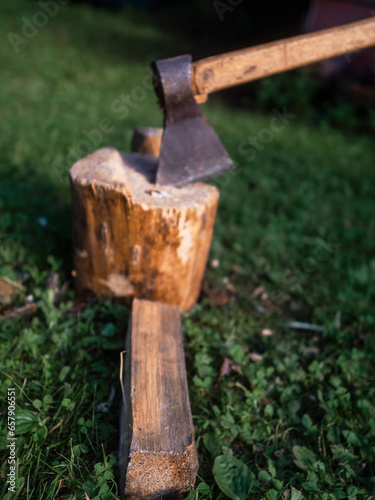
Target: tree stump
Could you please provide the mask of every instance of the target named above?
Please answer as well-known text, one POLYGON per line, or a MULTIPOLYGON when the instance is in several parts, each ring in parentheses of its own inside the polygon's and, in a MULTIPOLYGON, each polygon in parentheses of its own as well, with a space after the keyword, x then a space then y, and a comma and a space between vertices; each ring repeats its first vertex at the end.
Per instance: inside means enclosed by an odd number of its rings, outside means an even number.
POLYGON ((123 412, 121 417, 120 448, 121 493, 128 499, 147 500, 163 498, 178 498, 193 488, 198 470, 198 463, 187 384, 180 314, 179 307, 136 299, 133 303, 132 317, 127 335, 125 369, 123 374, 124 402, 123 412))
POLYGON ((183 310, 189 309, 197 300, 208 256, 219 195, 215 187, 199 183, 192 184, 182 188, 153 185, 158 158, 137 153, 123 153, 111 148, 103 148, 77 162, 70 171, 73 205, 75 285, 79 293, 93 292, 101 297, 127 299, 138 297, 179 306, 183 310))
POLYGON ((161 145, 162 140, 163 128, 144 127, 135 127, 131 144, 131 150, 138 153, 147 154, 158 157, 160 153, 161 145))

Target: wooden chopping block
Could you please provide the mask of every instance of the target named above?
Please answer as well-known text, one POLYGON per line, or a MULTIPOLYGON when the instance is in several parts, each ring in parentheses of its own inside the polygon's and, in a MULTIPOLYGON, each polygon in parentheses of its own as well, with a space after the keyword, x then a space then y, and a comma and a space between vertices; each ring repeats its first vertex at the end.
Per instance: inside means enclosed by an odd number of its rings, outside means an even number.
POLYGON ((120 447, 121 491, 125 498, 143 500, 177 498, 186 493, 193 487, 198 469, 198 462, 187 386, 183 342, 179 307, 136 299, 133 303, 132 317, 127 337, 125 370, 123 374, 123 387, 124 405, 121 420, 120 447))
POLYGON ((143 298, 179 306, 183 310, 189 309, 198 298, 209 251, 219 195, 215 187, 199 183, 192 184, 182 188, 153 185, 158 160, 154 156, 135 153, 123 153, 111 148, 103 148, 77 162, 71 169, 70 174, 73 201, 74 251, 75 284, 79 293, 92 292, 104 298, 143 298))
POLYGON ((136 127, 134 130, 131 145, 131 151, 151 155, 159 157, 162 142, 163 128, 145 127, 136 127))

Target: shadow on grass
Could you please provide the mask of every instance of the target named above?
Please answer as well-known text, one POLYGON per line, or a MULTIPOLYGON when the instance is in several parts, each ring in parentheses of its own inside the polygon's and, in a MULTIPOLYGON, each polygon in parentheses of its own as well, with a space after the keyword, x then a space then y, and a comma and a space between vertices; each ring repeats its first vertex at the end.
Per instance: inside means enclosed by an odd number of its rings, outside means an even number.
POLYGON ((53 255, 55 259, 62 262, 64 271, 69 275, 71 268, 72 237, 71 222, 72 218, 70 194, 65 183, 59 187, 36 171, 31 175, 24 170, 20 170, 11 162, 5 159, 0 159, 0 198, 2 217, 1 232, 5 240, 12 250, 9 258, 13 260, 12 265, 22 270, 22 266, 26 264, 45 268, 47 258, 53 255))

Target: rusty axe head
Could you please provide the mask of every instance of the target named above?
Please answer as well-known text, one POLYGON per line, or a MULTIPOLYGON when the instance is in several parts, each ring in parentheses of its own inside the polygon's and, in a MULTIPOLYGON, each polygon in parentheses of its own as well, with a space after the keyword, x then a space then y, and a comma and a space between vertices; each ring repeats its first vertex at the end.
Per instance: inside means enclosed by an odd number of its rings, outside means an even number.
POLYGON ((185 55, 173 58, 157 61, 152 64, 154 75, 154 86, 165 115, 163 136, 156 177, 156 184, 182 186, 195 181, 218 175, 235 167, 221 142, 198 105, 194 98, 191 81, 191 56, 185 55))

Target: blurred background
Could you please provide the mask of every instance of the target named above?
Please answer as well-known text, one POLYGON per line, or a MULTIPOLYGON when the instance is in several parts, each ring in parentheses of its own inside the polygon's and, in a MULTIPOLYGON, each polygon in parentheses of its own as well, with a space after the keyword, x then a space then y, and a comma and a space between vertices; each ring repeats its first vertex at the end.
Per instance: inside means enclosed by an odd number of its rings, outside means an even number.
MULTIPOLYGON (((41 182, 41 190, 46 189, 47 178, 60 188, 50 190, 49 196, 64 196, 64 205, 54 205, 70 212, 67 173, 73 162, 90 151, 81 146, 90 131, 96 130, 103 119, 109 119, 112 124, 98 143, 90 144, 90 150, 110 144, 128 151, 133 126, 161 126, 162 120, 153 91, 146 90, 143 83, 149 74, 149 63, 154 60, 186 53, 192 54, 194 60, 211 55, 366 18, 375 15, 375 0, 338 1, 332 0, 250 2, 245 0, 180 1, 164 0, 52 0, 44 2, 29 0, 3 0, 0 7, 1 26, 0 69, 2 85, 0 94, 1 116, 1 148, 4 174, 29 177, 33 171, 33 182, 41 182)), ((342 132, 372 134, 375 129, 375 48, 359 51, 312 66, 291 71, 211 95, 204 108, 216 127, 222 140, 231 149, 235 160, 244 163, 243 156, 238 157, 238 146, 251 130, 259 130, 259 115, 268 116, 274 108, 281 109, 285 107, 298 117, 297 122, 316 129, 330 127, 342 132), (234 119, 241 120, 240 131, 229 129, 234 119)), ((70 219, 64 215, 60 228, 66 227, 66 237, 57 247, 70 250, 70 219)), ((39 195, 30 209, 42 214, 46 200, 39 195)), ((26 218, 31 214, 29 210, 16 216, 26 218)), ((7 215, 11 227, 15 213, 7 215)), ((22 229, 22 238, 27 238, 28 229, 22 229)), ((26 202, 27 195, 16 203, 26 202)), ((275 146, 273 142, 265 155, 275 146)), ((30 190, 29 183, 22 187, 30 190)))
MULTIPOLYGON (((331 498, 356 498, 345 489, 351 482, 361 489, 358 498, 374 496, 375 460, 374 388, 375 216, 375 51, 368 49, 211 95, 202 108, 238 167, 239 175, 212 181, 221 189, 210 259, 217 264, 207 268, 208 289, 218 289, 224 298, 219 308, 204 293, 195 309, 184 320, 189 383, 201 467, 200 474, 213 491, 198 498, 222 498, 211 473, 215 450, 240 457, 256 471, 271 464, 270 473, 284 482, 280 489, 299 488, 309 498, 327 490, 331 498), (274 111, 292 116, 282 132, 249 157, 240 146, 269 127, 274 111), (292 447, 299 442, 319 455, 321 443, 325 443, 318 468, 296 470, 292 447), (336 249, 315 270, 305 271, 303 267, 322 240, 336 249), (236 372, 215 386, 223 359, 229 357, 239 364, 248 381, 236 372), (285 327, 290 319, 320 325, 311 336, 285 327), (270 303, 272 291, 281 292, 287 297, 281 306, 270 303), (253 315, 265 314, 261 328, 248 322, 253 315), (289 271, 298 274, 298 285, 292 288, 286 277, 289 271), (247 353, 261 353, 255 366, 247 353), (262 327, 277 333, 273 336, 261 335, 262 327), (259 400, 256 406, 250 403, 250 393, 259 400), (236 299, 228 299, 229 283, 236 299)), ((0 303, 1 315, 30 303, 38 305, 36 315, 0 321, 1 369, 9 379, 0 386, 4 399, 11 379, 21 387, 18 404, 34 413, 19 445, 21 498, 83 498, 83 490, 95 498, 117 498, 115 459, 106 462, 107 480, 97 462, 117 453, 120 394, 118 386, 118 362, 129 310, 117 304, 79 303, 72 285, 72 215, 68 172, 74 162, 93 151, 109 145, 128 152, 134 126, 162 126, 163 119, 150 83, 149 62, 189 52, 195 59, 374 16, 375 0, 347 1, 330 0, 268 1, 231 0, 187 1, 157 0, 0 0, 0 279, 18 294, 0 303), (111 412, 97 413, 97 405, 108 400, 111 386, 117 389, 111 412), (51 275, 59 281, 59 298, 56 302, 48 283, 51 275)), ((255 481, 257 498, 277 498, 265 495, 268 487, 263 481, 255 481)), ((0 430, 0 450, 6 442, 6 431, 0 430)))

